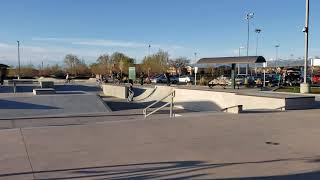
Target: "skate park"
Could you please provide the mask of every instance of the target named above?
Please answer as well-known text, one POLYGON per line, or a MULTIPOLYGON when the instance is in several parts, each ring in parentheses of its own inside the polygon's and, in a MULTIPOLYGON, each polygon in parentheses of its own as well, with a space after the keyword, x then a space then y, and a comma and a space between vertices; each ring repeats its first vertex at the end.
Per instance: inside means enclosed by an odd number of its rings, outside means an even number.
MULTIPOLYGON (((1 100, 12 101, 8 103, 1 102, 1 117, 0 121, 1 153, 6 154, 6 158, 0 158, 0 179, 92 179, 101 177, 113 179, 124 178, 182 178, 180 177, 206 179, 211 177, 213 172, 218 179, 226 177, 234 179, 238 177, 259 178, 260 176, 280 179, 297 177, 315 178, 320 176, 316 170, 318 166, 318 146, 314 144, 318 136, 318 119, 319 107, 295 106, 294 110, 289 110, 294 104, 286 104, 283 100, 276 103, 272 106, 267 106, 271 95, 272 103, 275 99, 292 98, 312 102, 314 96, 292 96, 260 92, 246 90, 246 94, 240 90, 226 89, 211 89, 204 87, 169 86, 134 86, 135 96, 133 102, 127 102, 127 85, 118 85, 110 84, 102 85, 102 90, 97 84, 86 82, 80 82, 70 85, 66 85, 55 82, 55 94, 49 94, 33 95, 32 90, 36 85, 24 84, 20 86, 14 95, 11 85, 2 89, 1 100), (169 109, 166 107, 146 118, 143 115, 143 108, 174 92, 174 114, 180 115, 169 119, 169 109), (243 108, 240 114, 221 112, 222 108, 242 102, 243 108), (268 109, 264 111, 253 109, 251 104, 246 102, 253 101, 262 102, 259 109, 268 109), (218 99, 228 97, 231 102, 227 103, 218 99), (290 107, 282 110, 277 107, 285 105, 290 107), (310 141, 298 141, 304 136, 310 141), (285 175, 294 171, 298 173, 285 175), (245 169, 255 169, 249 172, 245 169), (236 153, 230 149, 237 149, 236 153), (245 113, 249 110, 253 113, 245 113)), ((168 102, 170 98, 159 103, 156 107, 168 102)), ((316 102, 320 101, 317 96, 316 102)))

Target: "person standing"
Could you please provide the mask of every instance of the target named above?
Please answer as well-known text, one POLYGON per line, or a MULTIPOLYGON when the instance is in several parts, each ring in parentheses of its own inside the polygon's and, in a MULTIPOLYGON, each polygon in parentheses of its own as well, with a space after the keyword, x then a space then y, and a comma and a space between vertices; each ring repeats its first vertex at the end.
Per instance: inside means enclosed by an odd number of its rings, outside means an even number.
POLYGON ((133 87, 133 81, 134 80, 130 79, 129 80, 128 94, 127 101, 129 102, 133 101, 134 94, 133 87))
POLYGON ((2 87, 4 83, 5 74, 5 70, 4 69, 0 69, 0 83, 2 87))
POLYGON ((171 84, 170 79, 170 75, 167 71, 164 75, 165 75, 167 83, 167 86, 170 86, 171 84))
POLYGON ((142 71, 140 74, 140 84, 143 85, 144 83, 144 73, 142 71))
POLYGON ((70 79, 69 74, 68 72, 66 75, 66 83, 70 83, 70 79))

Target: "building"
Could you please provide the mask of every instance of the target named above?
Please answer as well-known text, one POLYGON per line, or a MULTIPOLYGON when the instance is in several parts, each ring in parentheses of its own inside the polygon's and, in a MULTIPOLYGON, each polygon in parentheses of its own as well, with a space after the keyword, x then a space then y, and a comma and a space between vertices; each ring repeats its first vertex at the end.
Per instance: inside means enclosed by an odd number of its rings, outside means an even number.
POLYGON ((311 65, 314 66, 320 66, 320 58, 313 58, 311 61, 311 65))

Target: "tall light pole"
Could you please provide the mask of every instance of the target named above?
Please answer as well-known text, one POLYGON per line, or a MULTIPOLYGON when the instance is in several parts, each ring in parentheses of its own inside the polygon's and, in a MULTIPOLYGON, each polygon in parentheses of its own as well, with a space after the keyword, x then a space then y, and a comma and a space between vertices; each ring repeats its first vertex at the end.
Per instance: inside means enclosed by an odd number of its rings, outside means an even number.
POLYGON ((195 52, 194 55, 194 62, 196 65, 197 59, 197 52, 195 52))
MULTIPOLYGON (((255 29, 256 37, 256 56, 258 56, 258 52, 259 42, 259 36, 262 30, 258 28, 255 29)), ((255 63, 255 75, 257 75, 257 66, 255 63)))
POLYGON ((148 56, 150 56, 150 52, 151 46, 149 43, 148 48, 148 56))
POLYGON ((277 66, 278 56, 278 50, 280 46, 278 43, 276 46, 275 44, 276 53, 275 62, 275 66, 277 66))
POLYGON ((310 86, 307 82, 307 74, 308 58, 309 34, 309 4, 309 0, 306 0, 306 13, 305 22, 305 26, 303 30, 303 31, 305 34, 305 51, 304 68, 304 73, 303 78, 304 76, 304 82, 300 84, 300 93, 310 93, 310 86))
POLYGON ((21 42, 17 41, 18 53, 18 79, 20 79, 20 70, 21 66, 20 61, 20 43, 21 42))
MULTIPOLYGON (((246 19, 247 21, 247 56, 249 56, 249 49, 250 33, 250 18, 251 20, 254 16, 254 13, 247 13, 246 16, 245 20, 246 19)), ((246 76, 248 76, 249 64, 247 64, 246 69, 246 76)))
POLYGON ((255 28, 256 35, 257 33, 256 40, 256 56, 258 56, 258 50, 259 38, 259 34, 260 34, 262 30, 257 28, 256 30, 255 28))
MULTIPOLYGON (((241 55, 241 49, 244 49, 246 47, 240 46, 239 49, 239 58, 241 55)), ((240 73, 240 64, 238 64, 238 76, 240 73)))

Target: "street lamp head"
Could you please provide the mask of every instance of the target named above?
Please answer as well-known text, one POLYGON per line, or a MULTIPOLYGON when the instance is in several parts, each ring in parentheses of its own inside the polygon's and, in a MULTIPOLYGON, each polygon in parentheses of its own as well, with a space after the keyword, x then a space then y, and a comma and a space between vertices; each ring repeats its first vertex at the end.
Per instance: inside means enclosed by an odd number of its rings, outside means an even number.
POLYGON ((246 16, 246 20, 250 19, 254 17, 254 13, 247 13, 246 16))
POLYGON ((257 33, 259 33, 263 30, 259 29, 255 29, 256 34, 257 33))
POLYGON ((281 46, 279 45, 275 45, 276 48, 279 48, 281 46))

